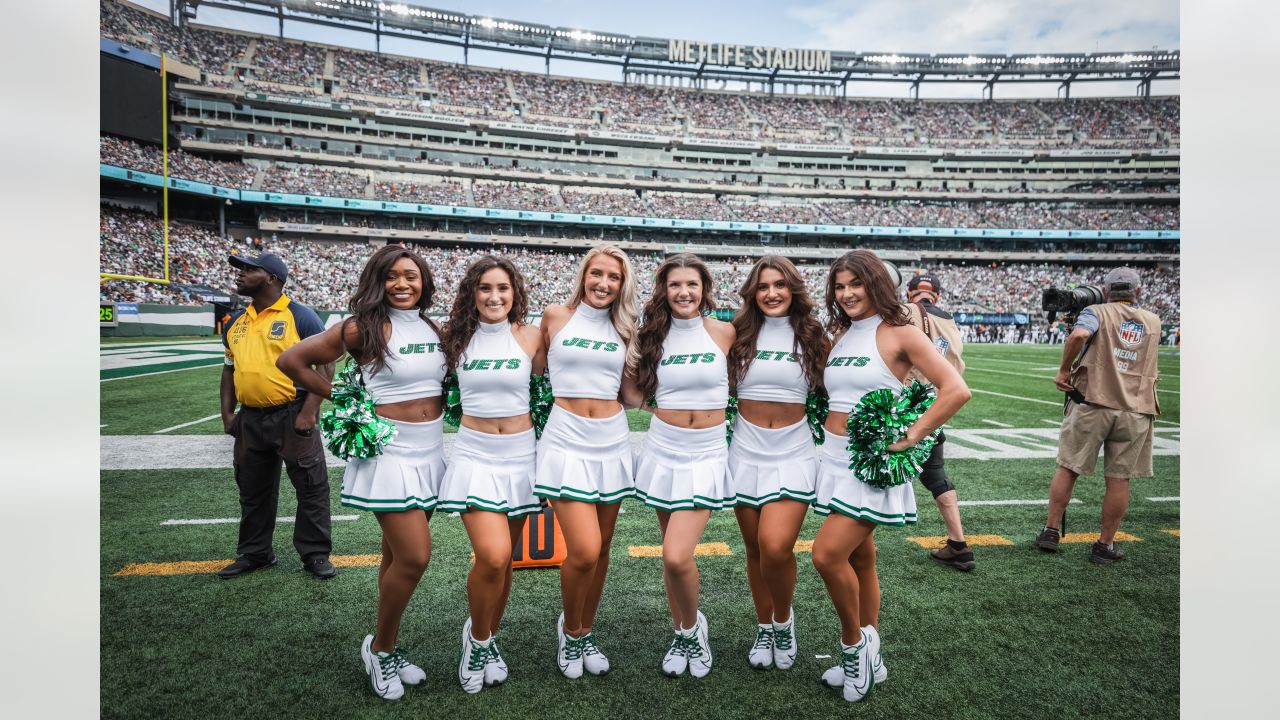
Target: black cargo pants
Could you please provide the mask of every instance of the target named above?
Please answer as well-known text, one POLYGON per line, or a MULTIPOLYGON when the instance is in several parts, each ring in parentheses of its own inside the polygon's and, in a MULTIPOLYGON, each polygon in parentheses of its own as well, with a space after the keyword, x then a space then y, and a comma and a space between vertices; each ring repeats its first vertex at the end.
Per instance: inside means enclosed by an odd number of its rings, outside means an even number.
POLYGON ((276 520, 282 462, 295 489, 298 503, 294 531, 294 547, 304 560, 315 556, 328 557, 332 547, 328 475, 319 430, 314 428, 308 435, 299 434, 294 428, 294 421, 303 403, 303 397, 286 404, 269 408, 241 407, 232 424, 231 433, 234 437, 233 462, 241 509, 237 554, 256 562, 267 562, 274 557, 272 541, 276 520))

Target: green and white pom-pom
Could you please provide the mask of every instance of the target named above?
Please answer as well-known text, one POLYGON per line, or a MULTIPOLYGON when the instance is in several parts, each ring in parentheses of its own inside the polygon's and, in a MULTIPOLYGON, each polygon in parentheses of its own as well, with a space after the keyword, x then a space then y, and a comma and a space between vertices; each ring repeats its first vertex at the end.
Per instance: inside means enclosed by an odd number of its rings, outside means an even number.
POLYGON ((813 444, 820 447, 824 442, 825 437, 824 426, 829 413, 828 397, 824 391, 811 391, 806 398, 806 406, 805 411, 807 423, 811 433, 813 444))
POLYGON ((456 374, 451 371, 444 381, 445 393, 443 416, 446 423, 456 427, 460 426, 462 412, 460 388, 456 374))
POLYGON ((332 388, 332 409, 322 414, 319 420, 320 429, 326 446, 334 455, 344 460, 373 458, 380 455, 387 444, 395 437, 397 430, 394 424, 376 415, 373 400, 361 381, 359 366, 352 361, 338 373, 332 388))
POLYGON ((732 441, 734 424, 739 412, 737 395, 729 395, 725 413, 726 439, 726 443, 731 445, 732 441))
POLYGON ((549 375, 545 374, 539 375, 531 375, 529 385, 530 398, 529 409, 535 432, 536 437, 540 438, 554 404, 554 397, 549 375))
POLYGON ((886 489, 907 483, 918 477, 937 440, 940 431, 936 430, 912 447, 902 451, 889 451, 888 446, 906 437, 908 429, 933 403, 937 395, 932 387, 913 380, 912 385, 899 390, 879 389, 865 394, 849 416, 846 427, 848 436, 847 449, 851 452, 850 469, 857 479, 879 489, 886 489))

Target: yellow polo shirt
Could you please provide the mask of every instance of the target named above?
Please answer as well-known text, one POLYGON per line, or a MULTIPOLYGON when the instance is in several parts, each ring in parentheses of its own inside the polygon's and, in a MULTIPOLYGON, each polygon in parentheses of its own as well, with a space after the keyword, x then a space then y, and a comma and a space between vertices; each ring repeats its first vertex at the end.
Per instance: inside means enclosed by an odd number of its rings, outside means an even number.
POLYGON ((292 301, 283 294, 274 304, 259 313, 250 305, 236 313, 222 330, 225 350, 225 364, 234 368, 233 376, 237 400, 243 405, 254 407, 268 407, 286 403, 297 397, 298 390, 290 379, 275 366, 276 359, 288 348, 305 338, 323 331, 323 325, 318 316, 311 308, 292 301))

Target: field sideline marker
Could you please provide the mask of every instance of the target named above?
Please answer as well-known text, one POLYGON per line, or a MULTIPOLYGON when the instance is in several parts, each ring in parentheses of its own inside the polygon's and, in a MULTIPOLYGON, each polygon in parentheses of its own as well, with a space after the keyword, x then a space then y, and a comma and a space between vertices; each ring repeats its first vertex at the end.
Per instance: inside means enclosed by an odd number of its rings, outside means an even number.
MULTIPOLYGON (((190 525, 238 524, 241 518, 213 518, 211 519, 168 519, 159 524, 163 526, 190 525)), ((337 521, 354 521, 359 519, 360 515, 333 515, 330 520, 337 521)), ((291 523, 295 522, 295 518, 282 516, 277 518, 277 523, 291 523)))
MULTIPOLYGON (((1013 499, 1011 500, 958 500, 958 505, 977 506, 993 506, 1016 505, 1048 505, 1049 499, 1013 499)), ((1069 500, 1069 504, 1083 504, 1079 499, 1073 498, 1069 500)))
MULTIPOLYGON (((1062 535, 1059 541, 1061 543, 1095 543, 1099 541, 1100 537, 1100 533, 1067 533, 1062 535)), ((1139 542, 1143 539, 1136 536, 1121 531, 1117 531, 1114 538, 1115 541, 1139 542)))
POLYGON ((998 427, 1005 428, 1012 428, 1012 425, 997 421, 983 418, 982 422, 990 424, 998 427))
POLYGON ((210 416, 156 431, 152 434, 162 434, 174 430, 206 422, 220 417, 220 414, 215 414, 210 416))
MULTIPOLYGON (((983 535, 966 535, 965 541, 970 545, 982 545, 1009 546, 1015 543, 1002 535, 985 534, 983 535)), ((935 548, 946 542, 948 538, 945 534, 941 536, 922 536, 906 537, 905 539, 926 548, 935 548)))
MULTIPOLYGON (((231 558, 222 560, 138 563, 129 564, 113 575, 117 577, 126 576, 160 576, 190 574, 204 574, 215 573, 232 562, 231 558)), ((333 555, 329 557, 333 565, 340 567, 373 567, 381 564, 381 554, 370 555, 333 555)))
POLYGON ((1154 502, 1180 502, 1180 496, 1159 496, 1157 497, 1147 497, 1146 500, 1154 502))
MULTIPOLYGON (((733 554, 727 543, 719 542, 697 544, 694 549, 694 556, 726 556, 733 554)), ((628 551, 630 557, 662 557, 662 545, 650 545, 648 546, 629 546, 628 551)))

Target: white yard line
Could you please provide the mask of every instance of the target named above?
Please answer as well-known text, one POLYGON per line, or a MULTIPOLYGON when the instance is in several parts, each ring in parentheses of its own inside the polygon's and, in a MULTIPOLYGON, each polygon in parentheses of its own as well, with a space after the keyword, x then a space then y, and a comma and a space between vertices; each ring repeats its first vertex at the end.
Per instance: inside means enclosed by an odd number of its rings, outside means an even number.
POLYGON ((224 364, 220 362, 183 368, 131 375, 109 378, 100 379, 101 383, 119 380, 124 380, 157 375, 183 371, 197 369, 206 369, 224 364))
POLYGON ((1164 497, 1151 497, 1145 498, 1149 501, 1156 502, 1179 502, 1181 497, 1175 496, 1166 496, 1164 497))
POLYGON ((174 430, 206 422, 220 417, 220 414, 215 414, 210 416, 156 431, 152 434, 162 434, 174 430))
POLYGON ((997 421, 988 419, 982 419, 982 422, 990 424, 998 427, 1005 428, 1012 428, 1012 425, 997 421))
MULTIPOLYGON (((959 500, 958 505, 981 506, 1009 506, 1032 505, 1048 505, 1049 499, 1013 499, 1011 500, 959 500)), ((1081 504, 1080 500, 1073 498, 1068 502, 1071 504, 1081 504)))
MULTIPOLYGON (((1050 375, 1042 375, 987 368, 971 365, 966 365, 966 371, 972 371, 1003 374, 1034 379, 1048 380, 1052 381, 1054 376, 1050 375)), ((1158 393, 1180 394, 1180 391, 1157 387, 1156 389, 1158 393)), ((1030 368, 1033 369, 1041 369, 1039 368, 1030 368)), ((1050 368, 1055 370, 1058 368, 1050 368)))
MULTIPOLYGON (((226 524, 238 524, 241 518, 214 518, 212 519, 170 519, 162 522, 161 525, 203 525, 226 524)), ((354 521, 358 519, 360 515, 335 515, 330 517, 332 521, 354 521)), ((295 522, 295 517, 278 517, 276 522, 283 523, 291 523, 295 522)))
POLYGON ((1158 419, 1155 419, 1154 422, 1157 423, 1169 425, 1174 426, 1180 426, 1180 423, 1170 421, 1166 421, 1158 419))
POLYGON ((1061 420, 1042 419, 1041 422, 1057 426, 1061 425, 1061 420))
POLYGON ((1008 394, 985 390, 978 389, 970 387, 972 393, 984 394, 1025 401, 1056 406, 1062 406, 1062 401, 1049 401, 1008 394))

